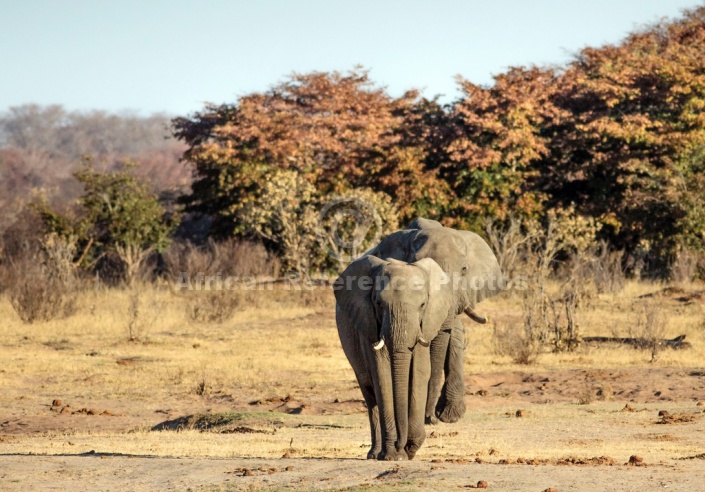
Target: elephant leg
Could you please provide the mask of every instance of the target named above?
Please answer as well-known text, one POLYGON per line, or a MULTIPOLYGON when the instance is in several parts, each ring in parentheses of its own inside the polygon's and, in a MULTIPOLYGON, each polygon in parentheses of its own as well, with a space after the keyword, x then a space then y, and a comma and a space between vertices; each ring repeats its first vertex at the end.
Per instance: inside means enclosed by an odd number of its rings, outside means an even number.
POLYGON ((449 423, 457 422, 465 413, 466 409, 464 401, 464 380, 463 373, 465 338, 464 327, 459 315, 453 320, 450 340, 446 359, 445 370, 445 381, 440 399, 436 410, 439 419, 444 422, 449 423))
POLYGON ((382 443, 381 428, 379 418, 379 408, 375 399, 374 386, 370 381, 370 385, 365 385, 359 384, 367 407, 371 433, 371 447, 367 455, 367 459, 377 459, 382 449, 382 443))
POLYGON ((428 424, 437 424, 438 420, 435 414, 437 404, 440 396, 443 383, 446 358, 451 335, 450 330, 441 330, 431 343, 430 350, 430 377, 428 385, 428 396, 425 411, 425 422, 428 424))
POLYGON ((381 460, 391 461, 404 460, 408 459, 406 453, 403 449, 398 450, 396 446, 397 436, 396 423, 393 400, 392 374, 390 357, 387 345, 379 350, 373 350, 367 343, 367 356, 371 358, 373 371, 372 374, 375 385, 375 397, 378 403, 381 428, 382 446, 382 450, 378 457, 381 460))
POLYGON ((423 347, 418 343, 414 349, 412 363, 411 382, 410 386, 411 390, 409 405, 409 425, 408 438, 405 450, 409 459, 413 459, 416 453, 423 443, 426 437, 424 425, 424 418, 425 414, 428 390, 428 384, 431 371, 430 351, 428 347, 423 347))

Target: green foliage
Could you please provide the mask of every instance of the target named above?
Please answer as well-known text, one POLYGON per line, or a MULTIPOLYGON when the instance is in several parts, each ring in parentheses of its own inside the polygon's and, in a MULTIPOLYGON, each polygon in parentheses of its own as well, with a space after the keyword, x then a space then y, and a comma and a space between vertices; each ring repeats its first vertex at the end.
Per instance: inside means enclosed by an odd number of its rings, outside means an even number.
POLYGON ((84 192, 78 202, 85 214, 83 220, 91 225, 90 233, 95 239, 98 246, 107 250, 117 248, 121 246, 134 247, 144 250, 163 250, 168 243, 170 234, 173 230, 172 221, 165 218, 165 211, 155 195, 151 194, 143 181, 139 181, 129 170, 134 164, 128 163, 124 170, 110 173, 100 173, 89 167, 84 168, 75 174, 76 179, 84 185, 84 192))
POLYGON ((305 176, 294 170, 272 169, 268 174, 261 191, 243 204, 238 213, 238 220, 244 231, 277 245, 285 269, 305 277, 313 269, 339 268, 337 261, 349 261, 374 245, 374 240, 399 228, 397 214, 387 194, 366 189, 357 189, 340 195, 332 194, 321 196, 305 176))
POLYGON ((147 184, 129 172, 136 164, 127 163, 123 170, 107 173, 101 173, 94 170, 88 161, 84 167, 73 175, 85 187, 76 208, 65 213, 61 213, 52 209, 44 199, 33 203, 33 207, 43 222, 47 235, 45 250, 49 251, 49 246, 56 250, 56 245, 71 245, 70 251, 76 264, 90 265, 107 253, 115 253, 125 263, 127 279, 131 283, 141 263, 150 252, 163 250, 168 244, 175 225, 173 218, 169 218, 156 196, 149 192, 147 184))

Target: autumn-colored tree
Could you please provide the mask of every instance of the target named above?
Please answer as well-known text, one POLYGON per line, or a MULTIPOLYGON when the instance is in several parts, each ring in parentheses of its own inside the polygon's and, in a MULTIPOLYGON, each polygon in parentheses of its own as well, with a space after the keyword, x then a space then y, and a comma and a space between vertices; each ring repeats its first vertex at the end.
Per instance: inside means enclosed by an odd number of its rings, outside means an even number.
POLYGON ((316 72, 292 75, 290 79, 265 92, 245 95, 232 105, 211 106, 189 118, 174 119, 175 135, 189 146, 184 157, 194 165, 195 180, 192 193, 182 199, 188 210, 209 215, 215 219, 215 233, 221 235, 242 234, 247 226, 238 221, 238 211, 259 193, 271 168, 295 170, 316 187, 319 196, 360 187, 369 187, 393 196, 397 207, 406 219, 420 212, 432 212, 435 204, 443 202, 442 192, 446 187, 425 164, 428 152, 420 142, 424 137, 412 138, 405 130, 405 123, 420 102, 416 92, 409 92, 396 100, 372 84, 366 71, 357 69, 345 74, 316 72))
POLYGON ((464 96, 452 107, 453 123, 457 136, 448 144, 449 162, 444 168, 444 177, 449 181, 458 197, 451 215, 445 219, 448 224, 480 231, 487 218, 506 220, 511 216, 534 218, 541 216, 546 195, 535 185, 541 170, 540 162, 551 153, 552 142, 550 129, 565 113, 551 101, 555 93, 556 75, 552 70, 511 68, 507 73, 496 76, 494 85, 488 88, 480 87, 466 80, 458 79, 464 96))
POLYGON ((552 196, 552 203, 575 203, 581 212, 599 218, 605 225, 608 236, 617 246, 648 251, 655 260, 663 262, 682 244, 705 246, 703 235, 705 228, 703 201, 703 157, 705 153, 705 7, 689 12, 679 21, 659 24, 631 35, 621 45, 585 49, 560 77, 558 90, 552 101, 569 114, 552 132, 551 154, 544 168, 540 186, 552 196))

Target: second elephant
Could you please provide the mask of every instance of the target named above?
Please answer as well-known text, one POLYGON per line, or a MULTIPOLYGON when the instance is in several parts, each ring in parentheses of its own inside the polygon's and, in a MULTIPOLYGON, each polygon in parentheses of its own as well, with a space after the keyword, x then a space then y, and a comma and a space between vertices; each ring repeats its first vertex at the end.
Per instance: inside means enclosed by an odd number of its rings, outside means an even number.
POLYGON ((463 360, 465 345, 465 335, 461 315, 465 313, 476 322, 483 323, 487 320, 475 312, 476 305, 483 300, 497 294, 502 288, 504 279, 495 256, 485 241, 475 233, 444 227, 438 222, 418 217, 406 229, 389 235, 367 254, 386 259, 394 259, 411 263, 427 258, 435 260, 445 273, 449 275, 453 291, 452 309, 455 316, 446 323, 431 345, 431 373, 425 415, 427 423, 434 423, 439 419, 445 422, 456 422, 464 415, 466 408, 464 402, 463 360))

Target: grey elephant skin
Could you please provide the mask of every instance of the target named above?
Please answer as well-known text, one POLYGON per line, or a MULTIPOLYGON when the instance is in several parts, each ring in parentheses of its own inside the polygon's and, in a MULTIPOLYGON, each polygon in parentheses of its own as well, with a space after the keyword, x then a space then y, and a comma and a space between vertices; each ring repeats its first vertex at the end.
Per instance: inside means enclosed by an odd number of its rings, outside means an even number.
POLYGON ((436 337, 442 326, 455 317, 453 309, 453 292, 445 274, 434 260, 426 259, 410 264, 392 259, 382 260, 374 256, 366 256, 351 263, 334 283, 337 328, 343 349, 354 371, 368 410, 372 443, 367 458, 372 459, 397 460, 412 459, 425 439, 424 416, 431 370, 430 355, 430 342, 436 337))
POLYGON ((423 218, 417 218, 404 230, 390 234, 367 253, 380 258, 414 262, 428 258, 435 260, 445 273, 449 275, 452 284, 454 317, 443 325, 441 331, 431 344, 431 373, 425 416, 426 423, 436 423, 438 419, 449 423, 458 421, 465 413, 463 367, 463 360, 465 345, 465 333, 461 318, 463 312, 476 322, 483 323, 487 320, 475 312, 476 304, 499 293, 505 281, 496 258, 491 249, 481 237, 474 233, 445 227, 438 222, 423 218))

